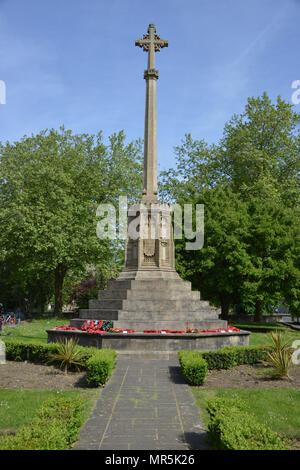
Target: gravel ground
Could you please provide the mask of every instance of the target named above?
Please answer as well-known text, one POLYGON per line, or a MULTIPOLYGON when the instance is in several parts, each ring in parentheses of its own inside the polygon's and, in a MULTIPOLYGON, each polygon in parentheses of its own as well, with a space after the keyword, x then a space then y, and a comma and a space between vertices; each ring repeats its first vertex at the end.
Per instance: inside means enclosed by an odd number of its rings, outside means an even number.
POLYGON ((85 378, 87 374, 83 371, 79 372, 69 372, 66 374, 56 367, 52 365, 36 364, 32 363, 7 361, 5 364, 0 364, 0 388, 5 389, 50 389, 68 390, 76 388, 78 389, 87 388, 88 386, 85 378))

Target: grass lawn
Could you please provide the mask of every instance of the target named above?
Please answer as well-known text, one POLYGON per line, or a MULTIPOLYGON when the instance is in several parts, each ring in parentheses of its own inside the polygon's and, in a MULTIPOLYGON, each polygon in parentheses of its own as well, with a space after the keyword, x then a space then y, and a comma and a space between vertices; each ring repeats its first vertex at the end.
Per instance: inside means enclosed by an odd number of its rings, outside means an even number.
POLYGON ((15 432, 20 426, 29 424, 32 420, 38 409, 44 402, 46 400, 53 397, 59 397, 70 398, 80 396, 84 398, 86 405, 85 415, 88 416, 101 392, 99 389, 92 389, 81 391, 76 390, 68 391, 46 390, 18 390, 0 389, 0 436, 2 432, 15 432))
POLYGON ((293 440, 300 440, 300 390, 286 389, 225 389, 217 390, 213 389, 207 390, 202 390, 198 387, 190 387, 195 398, 197 404, 200 409, 200 414, 203 421, 207 428, 209 417, 206 408, 206 399, 216 397, 229 398, 239 397, 245 401, 248 405, 250 413, 253 413, 258 421, 265 424, 275 431, 293 440))
MULTIPOLYGON (((89 388, 82 390, 45 390, 33 389, 29 390, 25 389, 0 389, 0 436, 4 433, 14 433, 23 425, 27 425, 31 423, 38 410, 47 399, 58 397, 69 398, 82 397, 85 402, 85 419, 87 419, 90 413, 101 393, 101 389, 97 388, 89 388)), ((6 326, 2 331, 0 338, 17 338, 29 342, 33 341, 47 343, 47 335, 46 330, 56 326, 65 324, 70 322, 70 319, 52 318, 43 318, 28 320, 15 327, 6 326)))
POLYGON ((278 330, 282 331, 284 335, 284 340, 289 342, 290 346, 294 340, 300 340, 300 331, 294 330, 290 328, 283 325, 277 324, 264 324, 248 323, 250 324, 242 323, 229 323, 243 330, 251 329, 251 333, 249 338, 249 342, 250 346, 258 346, 263 345, 270 344, 269 334, 273 331, 278 330), (259 330, 263 328, 266 332, 256 331, 255 330, 259 330))
POLYGON ((47 343, 47 336, 46 329, 50 329, 56 326, 70 323, 69 319, 52 317, 50 318, 34 319, 21 322, 21 324, 14 327, 4 326, 1 337, 14 338, 18 338, 30 342, 34 340, 40 342, 47 343))
MULTIPOLYGON (((52 317, 50 318, 34 319, 22 322, 21 324, 15 327, 11 327, 7 326, 3 329, 2 336, 5 337, 18 338, 26 341, 30 341, 34 340, 46 343, 47 341, 47 336, 46 329, 50 329, 56 326, 70 323, 70 320, 65 318, 64 319, 52 317)), ((269 340, 267 332, 273 331, 277 329, 281 330, 284 334, 285 340, 292 344, 293 340, 300 339, 300 332, 278 324, 272 325, 268 324, 242 323, 237 324, 233 323, 234 326, 247 330, 247 327, 251 328, 250 341, 250 345, 256 346, 261 345, 268 344, 269 340), (256 327, 258 329, 264 328, 266 332, 255 331, 256 327)))

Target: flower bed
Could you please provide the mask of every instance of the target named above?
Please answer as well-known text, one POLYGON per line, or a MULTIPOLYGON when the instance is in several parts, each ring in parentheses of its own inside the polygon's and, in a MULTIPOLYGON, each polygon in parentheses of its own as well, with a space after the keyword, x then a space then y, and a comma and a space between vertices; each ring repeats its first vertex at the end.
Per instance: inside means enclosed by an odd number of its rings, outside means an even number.
MULTIPOLYGON (((109 328, 111 322, 107 321, 99 320, 86 320, 83 324, 81 328, 82 331, 86 331, 87 333, 100 334, 104 334, 108 332, 113 333, 133 333, 136 331, 132 329, 109 328)), ((144 330, 143 333, 156 334, 177 334, 200 333, 227 333, 238 332, 241 330, 233 326, 229 326, 225 330, 224 328, 216 329, 192 329, 188 328, 186 331, 182 330, 169 330, 165 329, 155 330, 144 330)), ((78 328, 66 324, 61 326, 56 327, 55 330, 60 330, 64 331, 77 330, 78 332, 78 328)))
POLYGON ((186 331, 180 330, 146 330, 142 331, 145 333, 160 334, 176 334, 197 333, 225 333, 238 332, 241 330, 237 328, 232 326, 228 326, 228 328, 224 329, 225 328, 215 329, 186 329, 186 331))
MULTIPOLYGON (((132 329, 110 328, 109 327, 111 323, 110 321, 96 320, 86 320, 81 327, 81 331, 86 331, 84 332, 95 334, 104 334, 109 332, 112 333, 133 333, 136 331, 132 329)), ((64 325, 55 327, 55 330, 65 331, 69 331, 73 330, 76 331, 80 331, 77 327, 71 327, 69 323, 64 325)))
POLYGON ((187 329, 186 332, 189 333, 222 333, 239 332, 240 330, 240 329, 233 326, 228 326, 228 328, 224 329, 225 328, 215 329, 187 329))
POLYGON ((185 331, 177 330, 145 330, 142 332, 146 333, 163 334, 183 334, 187 333, 185 331))

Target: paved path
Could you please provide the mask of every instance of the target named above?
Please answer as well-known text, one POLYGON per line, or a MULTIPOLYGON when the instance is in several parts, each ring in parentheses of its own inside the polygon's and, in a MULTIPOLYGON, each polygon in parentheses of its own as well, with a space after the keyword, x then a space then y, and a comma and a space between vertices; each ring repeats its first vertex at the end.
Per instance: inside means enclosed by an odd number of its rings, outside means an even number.
POLYGON ((206 433, 200 420, 198 409, 194 403, 193 397, 181 374, 181 370, 176 360, 123 360, 119 359, 115 370, 108 383, 103 390, 90 417, 81 430, 79 438, 72 449, 100 450, 175 450, 208 449, 208 445, 205 441, 206 433))

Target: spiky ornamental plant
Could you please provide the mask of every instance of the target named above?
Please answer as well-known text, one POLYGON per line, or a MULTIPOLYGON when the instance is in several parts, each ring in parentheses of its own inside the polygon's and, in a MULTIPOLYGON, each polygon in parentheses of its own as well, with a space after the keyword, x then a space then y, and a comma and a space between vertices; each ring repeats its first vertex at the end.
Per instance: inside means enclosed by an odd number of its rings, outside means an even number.
POLYGON ((271 350, 267 352, 267 358, 266 363, 274 368, 276 376, 281 378, 286 377, 290 379, 289 373, 292 363, 292 357, 291 349, 288 344, 288 343, 283 341, 283 334, 278 330, 274 331, 276 332, 271 332, 270 336, 272 343, 271 350))
POLYGON ((78 371, 82 365, 84 354, 84 352, 78 348, 77 340, 71 338, 57 343, 57 352, 51 354, 49 362, 53 362, 60 363, 60 367, 64 369, 66 375, 70 366, 75 366, 78 371))

